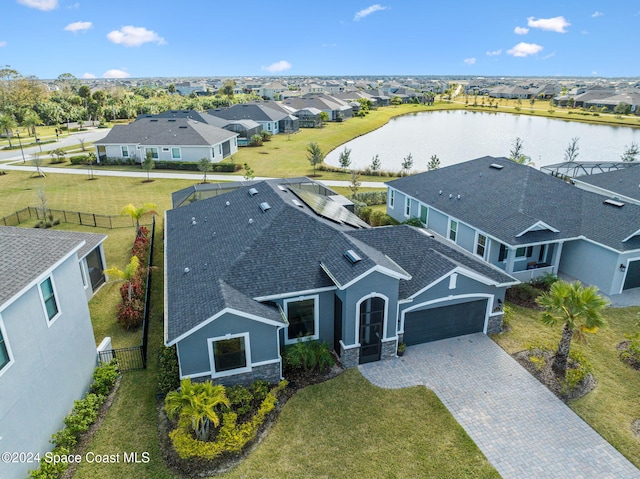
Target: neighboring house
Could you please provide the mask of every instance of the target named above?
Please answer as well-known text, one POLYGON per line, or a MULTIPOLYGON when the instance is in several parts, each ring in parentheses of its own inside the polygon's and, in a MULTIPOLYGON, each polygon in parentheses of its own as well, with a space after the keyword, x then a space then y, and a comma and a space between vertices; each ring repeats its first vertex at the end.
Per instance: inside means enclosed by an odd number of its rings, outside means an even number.
POLYGON ((400 221, 415 216, 430 229, 522 281, 527 281, 546 273, 562 274, 597 286, 606 294, 618 294, 624 290, 640 286, 640 206, 617 201, 576 187, 530 167, 520 165, 505 158, 484 157, 459 164, 395 180, 389 182, 387 213, 400 221))
MULTIPOLYGON (((63 427, 63 419, 72 409, 74 400, 80 399, 88 389, 97 360, 96 346, 87 302, 94 290, 103 282, 104 255, 102 249, 103 235, 9 227, 0 227, 0 452, 45 453, 53 448, 49 442, 51 435, 63 427)), ((1 468, 3 479, 22 479, 27 475, 27 471, 38 467, 37 463, 3 461, 1 468)))
POLYGON ((191 188, 173 198, 183 205, 165 213, 165 345, 177 345, 181 377, 212 379, 228 384, 245 383, 259 378, 277 382, 282 376, 282 348, 299 340, 322 340, 335 350, 345 368, 395 356, 398 341, 414 344, 477 332, 500 331, 505 288, 517 282, 509 275, 424 230, 407 226, 371 228, 342 205, 338 194, 306 178, 252 182, 195 202, 184 201, 196 193, 191 188))
POLYGON ((270 82, 261 86, 259 89, 259 94, 263 97, 272 100, 280 99, 281 93, 288 90, 287 86, 280 82, 276 81, 277 82, 270 82))
POLYGON ((215 163, 220 161, 237 152, 238 145, 237 138, 239 134, 198 121, 186 118, 171 118, 155 117, 153 118, 140 118, 127 125, 115 125, 105 138, 95 143, 99 162, 107 158, 130 159, 139 163, 143 160, 149 151, 153 159, 161 161, 190 162, 197 162, 203 158, 208 158, 215 163))
POLYGON ((224 129, 238 134, 237 143, 238 146, 247 146, 252 136, 258 134, 262 131, 262 125, 252 120, 228 120, 194 110, 169 110, 162 113, 154 115, 147 114, 138 116, 137 120, 144 118, 185 118, 208 124, 215 127, 224 129))
POLYGON ((268 107, 261 102, 257 103, 237 104, 227 108, 214 109, 208 110, 208 114, 227 120, 254 120, 262 126, 262 131, 266 131, 272 134, 296 132, 299 128, 297 118, 285 112, 268 107))
POLYGON ((311 108, 326 112, 329 116, 329 121, 343 121, 353 117, 353 111, 350 105, 346 102, 325 94, 306 94, 301 96, 289 98, 283 101, 282 104, 293 109, 295 111, 311 108))
POLYGON ((299 110, 293 110, 295 115, 299 120, 299 126, 302 128, 313 128, 322 127, 321 110, 311 107, 303 108, 299 110))

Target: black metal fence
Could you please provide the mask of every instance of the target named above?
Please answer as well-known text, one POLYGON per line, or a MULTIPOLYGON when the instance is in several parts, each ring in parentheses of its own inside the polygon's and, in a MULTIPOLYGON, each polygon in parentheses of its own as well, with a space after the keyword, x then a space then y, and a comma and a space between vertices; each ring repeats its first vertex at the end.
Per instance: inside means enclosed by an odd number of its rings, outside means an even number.
POLYGON ((65 210, 51 209, 47 208, 44 214, 42 208, 30 207, 26 207, 0 219, 0 225, 9 226, 17 226, 24 222, 34 219, 41 220, 52 219, 56 219, 63 223, 71 223, 86 226, 106 228, 111 229, 135 226, 135 222, 130 216, 123 216, 105 215, 90 213, 65 210))
POLYGON ((98 353, 100 362, 109 362, 115 358, 118 363, 118 370, 122 372, 127 371, 141 369, 146 369, 147 365, 148 342, 151 302, 152 273, 153 265, 153 257, 155 234, 155 217, 153 217, 151 225, 149 251, 147 261, 148 268, 147 269, 143 317, 142 332, 142 341, 140 346, 136 346, 106 350, 98 353))

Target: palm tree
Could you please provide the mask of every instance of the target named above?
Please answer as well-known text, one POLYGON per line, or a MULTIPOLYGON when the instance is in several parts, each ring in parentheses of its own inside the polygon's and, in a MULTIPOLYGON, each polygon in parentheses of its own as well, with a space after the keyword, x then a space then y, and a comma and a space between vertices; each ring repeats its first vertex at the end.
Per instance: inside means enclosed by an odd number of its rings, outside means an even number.
POLYGON ((118 278, 122 281, 127 282, 128 288, 128 298, 131 302, 133 295, 133 290, 132 281, 135 277, 139 269, 140 265, 140 261, 138 257, 134 255, 124 270, 121 270, 116 267, 111 267, 103 272, 109 276, 114 276, 118 278))
POLYGON ((140 219, 144 216, 149 214, 154 215, 158 214, 156 210, 157 206, 152 203, 146 203, 139 207, 134 206, 136 205, 130 204, 126 205, 121 212, 121 216, 130 216, 136 223, 136 231, 139 235, 140 227, 140 219))
POLYGON ((520 137, 516 137, 512 149, 510 150, 510 154, 509 159, 519 164, 527 166, 534 166, 534 164, 531 160, 531 158, 523 153, 523 142, 520 137))
POLYGON ((22 126, 26 128, 28 132, 30 132, 36 138, 36 126, 42 123, 42 121, 38 114, 32 110, 27 110, 24 115, 22 123, 22 126))
POLYGON ((598 294, 596 286, 584 286, 578 281, 570 283, 560 280, 552 284, 549 292, 542 295, 536 299, 537 303, 545 309, 540 320, 545 324, 553 326, 560 322, 564 323, 560 342, 551 367, 558 377, 566 378, 567 364, 572 339, 574 334, 580 339, 584 339, 584 333, 594 333, 605 324, 601 314, 602 310, 609 304, 608 300, 598 294))
POLYGON ((170 418, 173 419, 178 415, 190 420, 192 428, 199 440, 205 441, 209 434, 209 427, 212 422, 216 427, 220 424, 220 420, 215 408, 223 403, 228 407, 230 403, 226 395, 224 386, 218 384, 214 385, 209 381, 202 383, 193 384, 190 378, 186 378, 181 381, 181 386, 179 390, 168 393, 165 400, 165 410, 170 418))
POLYGON ((5 114, 0 114, 0 131, 4 131, 6 135, 9 142, 9 147, 12 147, 11 139, 11 135, 12 129, 16 127, 17 123, 12 115, 8 113, 3 113, 5 114))

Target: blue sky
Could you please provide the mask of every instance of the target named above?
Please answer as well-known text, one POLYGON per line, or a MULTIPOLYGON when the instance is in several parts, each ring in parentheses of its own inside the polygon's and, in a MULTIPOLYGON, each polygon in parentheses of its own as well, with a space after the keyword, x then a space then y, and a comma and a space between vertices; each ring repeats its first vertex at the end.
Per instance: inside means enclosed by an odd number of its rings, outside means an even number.
POLYGON ((21 73, 47 79, 69 72, 77 77, 222 76, 307 75, 327 76, 396 75, 551 76, 640 77, 637 46, 639 38, 640 4, 637 0, 595 1, 540 0, 536 2, 490 1, 482 2, 462 0, 455 2, 415 0, 366 1, 352 0, 295 1, 246 1, 192 0, 187 1, 143 0, 0 0, 0 66, 9 65, 21 73))

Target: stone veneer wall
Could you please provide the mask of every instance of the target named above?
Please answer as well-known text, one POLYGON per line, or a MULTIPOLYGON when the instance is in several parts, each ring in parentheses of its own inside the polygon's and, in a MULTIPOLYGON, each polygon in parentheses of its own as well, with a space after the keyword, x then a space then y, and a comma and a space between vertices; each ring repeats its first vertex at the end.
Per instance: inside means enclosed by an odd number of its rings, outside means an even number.
POLYGON ((500 315, 490 316, 487 325, 487 334, 493 334, 500 333, 502 329, 502 324, 503 314, 498 314, 500 315))
POLYGON ((219 378, 201 377, 193 380, 196 381, 203 382, 209 380, 217 384, 221 384, 225 386, 232 386, 237 385, 248 386, 257 380, 265 380, 272 384, 278 383, 281 379, 280 362, 253 367, 250 372, 219 378))
POLYGON ((347 369, 347 368, 358 367, 359 363, 360 348, 354 348, 344 349, 344 347, 341 343, 340 348, 340 359, 344 368, 347 369))
POLYGON ((395 358, 397 355, 397 341, 395 339, 391 340, 383 341, 382 343, 381 360, 385 360, 395 358))

